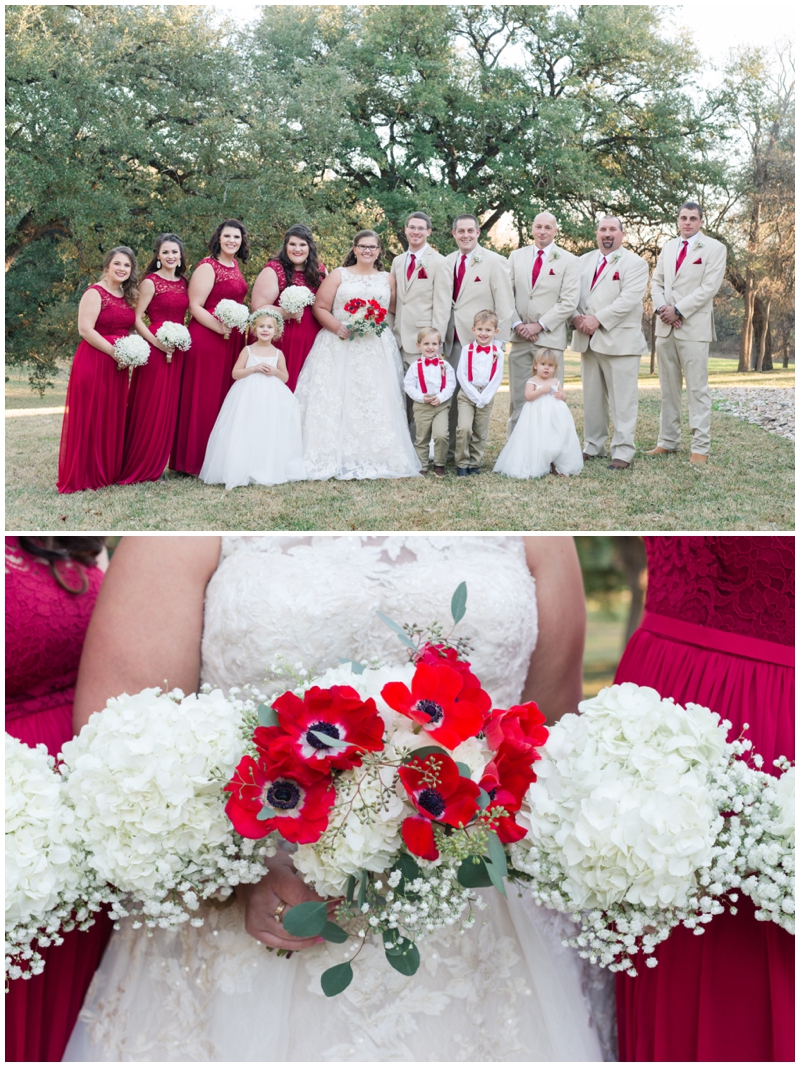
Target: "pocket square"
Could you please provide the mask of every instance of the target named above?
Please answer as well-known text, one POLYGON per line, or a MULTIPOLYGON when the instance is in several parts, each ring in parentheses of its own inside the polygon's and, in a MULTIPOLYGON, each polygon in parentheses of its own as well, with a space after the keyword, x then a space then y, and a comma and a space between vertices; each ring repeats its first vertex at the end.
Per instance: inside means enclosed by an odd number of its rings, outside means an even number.
POLYGON ((693 261, 693 265, 702 265, 702 258, 698 258, 697 260, 693 261))
POLYGON ((612 280, 617 281, 621 280, 620 279, 620 275, 618 271, 614 273, 612 280))
POLYGON ((420 269, 417 276, 419 279, 428 279, 428 276, 424 268, 420 268, 420 269))
POLYGON ((551 276, 555 276, 556 272, 551 268, 549 271, 549 275, 551 276))
POLYGON ((473 280, 476 282, 480 282, 481 281, 480 277, 476 276, 477 277, 473 280))

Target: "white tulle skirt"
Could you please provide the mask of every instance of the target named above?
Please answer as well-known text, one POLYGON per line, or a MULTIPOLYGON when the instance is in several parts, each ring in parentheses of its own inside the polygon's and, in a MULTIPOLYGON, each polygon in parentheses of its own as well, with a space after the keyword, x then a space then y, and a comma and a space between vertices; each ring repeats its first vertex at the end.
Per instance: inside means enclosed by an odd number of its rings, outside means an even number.
POLYGON ((309 479, 368 479, 419 476, 420 466, 409 433, 402 384, 402 360, 391 330, 387 329, 380 336, 374 335, 343 341, 328 330, 320 330, 301 372, 296 389, 302 415, 304 457, 309 479))
POLYGON ((529 401, 524 404, 516 425, 509 440, 501 452, 494 467, 494 471, 516 478, 537 478, 549 474, 552 462, 559 473, 569 475, 579 474, 583 467, 582 448, 575 429, 574 421, 566 403, 550 395, 545 395, 533 401, 529 401))
POLYGON ((153 1062, 362 1061, 497 1061, 602 1061, 601 1030, 610 1025, 613 1002, 605 995, 590 1005, 584 961, 562 945, 565 919, 517 896, 510 886, 508 902, 493 892, 486 894, 491 903, 471 930, 449 929, 420 943, 422 966, 413 978, 404 978, 389 966, 379 943, 369 942, 354 961, 354 980, 345 992, 328 1000, 320 990, 320 972, 341 959, 346 946, 321 945, 288 958, 279 958, 244 932, 244 913, 238 903, 226 911, 205 909, 206 925, 147 935, 125 921, 114 935, 94 980, 64 1057, 65 1061, 153 1062))
POLYGON ((303 460, 302 437, 299 405, 291 390, 277 377, 256 373, 236 381, 228 393, 212 430, 199 478, 208 483, 224 483, 226 489, 251 484, 273 485, 307 478, 303 460))

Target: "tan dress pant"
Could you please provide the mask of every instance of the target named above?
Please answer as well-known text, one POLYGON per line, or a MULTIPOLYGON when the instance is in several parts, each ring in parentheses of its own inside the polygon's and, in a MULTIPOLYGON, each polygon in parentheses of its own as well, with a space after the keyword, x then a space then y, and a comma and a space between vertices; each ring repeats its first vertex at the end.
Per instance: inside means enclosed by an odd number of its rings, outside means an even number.
POLYGON ((458 393, 457 410, 457 422, 455 456, 456 468, 480 468, 484 456, 494 398, 487 406, 479 409, 466 395, 462 390, 458 393))
POLYGON ((413 401, 414 422, 416 429, 416 433, 414 446, 423 469, 427 469, 429 464, 430 444, 432 438, 434 446, 434 466, 445 466, 449 442, 449 410, 452 402, 449 400, 436 406, 423 402, 413 401))
POLYGON ((680 442, 680 427, 682 382, 685 377, 692 453, 707 455, 710 449, 711 402, 708 381, 708 358, 709 342, 681 340, 674 330, 669 336, 657 338, 656 344, 658 372, 662 399, 658 445, 669 450, 677 450, 680 442))
MULTIPOLYGON (((532 376, 532 365, 535 351, 547 345, 535 345, 529 342, 515 340, 511 346, 508 362, 509 386, 509 415, 506 434, 509 439, 523 408, 525 401, 524 392, 526 383, 532 376)), ((564 380, 564 354, 561 350, 558 359, 558 368, 555 376, 563 386, 564 380)), ((546 338, 544 331, 539 334, 539 338, 546 338)))
POLYGON ((638 413, 638 371, 641 356, 635 355, 605 355, 594 352, 590 346, 581 356, 581 372, 584 408, 584 440, 583 451, 590 456, 606 456, 605 448, 609 430, 609 409, 614 429, 611 445, 611 458, 631 462, 635 452, 635 431, 638 413))

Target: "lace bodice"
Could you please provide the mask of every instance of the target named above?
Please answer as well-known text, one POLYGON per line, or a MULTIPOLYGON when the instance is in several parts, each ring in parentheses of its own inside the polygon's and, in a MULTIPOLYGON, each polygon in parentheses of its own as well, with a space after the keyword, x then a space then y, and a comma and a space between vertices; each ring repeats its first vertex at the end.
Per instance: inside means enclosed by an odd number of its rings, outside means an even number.
POLYGON ((94 328, 105 338, 118 338, 129 333, 135 324, 135 310, 126 301, 124 297, 116 297, 101 285, 95 284, 87 288, 96 290, 101 298, 101 309, 94 328))
POLYGON ((692 623, 787 645, 794 645, 794 539, 790 537, 685 536, 685 537, 645 537, 648 557, 648 587, 646 605, 648 611, 692 623))
POLYGON ((361 660, 376 656, 389 663, 407 661, 402 644, 376 615, 378 609, 397 621, 426 626, 438 621, 449 629, 451 596, 461 581, 467 581, 467 612, 457 632, 473 642, 472 665, 496 702, 507 705, 519 699, 537 637, 536 586, 527 566, 522 538, 422 536, 369 537, 224 537, 219 567, 207 587, 203 641, 202 679, 225 688, 250 682, 271 695, 283 687, 280 679, 264 686, 268 668, 279 653, 313 671, 337 665, 340 657, 361 660))
POLYGON ((188 285, 184 277, 173 280, 165 279, 154 273, 146 276, 154 285, 155 293, 147 308, 147 314, 152 332, 166 321, 183 324, 189 306, 188 285))
POLYGON ((247 295, 248 285, 242 274, 237 261, 232 267, 225 266, 213 257, 205 257, 198 266, 202 264, 210 264, 214 270, 215 281, 211 291, 205 301, 204 308, 212 314, 221 299, 230 299, 242 303, 247 295))
MULTIPOLYGON (((291 282, 287 277, 285 269, 282 263, 276 259, 268 261, 264 266, 271 268, 277 276, 280 294, 289 285, 303 286, 316 293, 318 289, 309 285, 306 279, 304 271, 299 269, 294 270, 291 282)), ((324 278, 327 272, 324 264, 320 262, 319 265, 320 277, 324 278)))
POLYGON ((378 272, 371 274, 356 274, 344 267, 337 268, 341 278, 341 282, 337 290, 332 309, 332 314, 341 322, 347 324, 351 317, 349 313, 344 310, 344 305, 353 298, 370 299, 375 299, 388 310, 391 297, 389 279, 390 275, 386 272, 378 272))

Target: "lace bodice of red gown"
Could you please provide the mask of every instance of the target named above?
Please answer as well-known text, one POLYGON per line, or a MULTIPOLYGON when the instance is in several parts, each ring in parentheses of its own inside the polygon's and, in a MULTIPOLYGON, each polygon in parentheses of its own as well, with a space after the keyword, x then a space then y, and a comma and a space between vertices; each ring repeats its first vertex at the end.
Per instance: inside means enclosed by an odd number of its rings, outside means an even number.
POLYGON ((89 287, 96 290, 100 294, 101 300, 101 310, 94 328, 104 337, 119 337, 128 333, 135 326, 135 311, 126 301, 123 297, 116 297, 98 283, 89 287))
POLYGON ((246 297, 248 285, 236 261, 232 267, 227 267, 213 257, 205 257, 198 266, 208 263, 212 266, 215 276, 215 282, 203 306, 212 314, 221 299, 229 299, 242 303, 246 297))
POLYGON ((145 276, 154 284, 155 293, 147 309, 147 313, 151 328, 156 328, 165 322, 173 322, 183 324, 189 306, 188 285, 184 277, 173 280, 165 279, 156 274, 149 274, 145 276))
MULTIPOLYGON (((89 585, 81 595, 69 593, 56 582, 48 563, 23 551, 16 537, 7 537, 5 556, 6 600, 6 721, 24 719, 35 714, 71 704, 83 642, 102 579, 101 568, 76 563, 58 564, 64 581, 80 589, 84 576, 89 585)), ((50 748, 50 736, 30 739, 20 723, 9 731, 31 744, 44 739, 50 748)), ((71 717, 63 725, 65 741, 72 736, 71 717)))
MULTIPOLYGON (((283 265, 278 259, 274 259, 267 262, 264 266, 271 268, 275 273, 277 277, 279 286, 279 293, 282 293, 289 284, 294 285, 307 287, 315 294, 319 288, 310 286, 305 277, 304 271, 299 269, 295 269, 292 279, 288 279, 283 265)), ((320 279, 324 278, 326 271, 324 265, 320 262, 320 279)))
POLYGON ((733 536, 685 537, 653 537, 645 537, 648 557, 647 611, 694 624, 786 645, 794 645, 794 551, 792 537, 737 537, 733 536))

